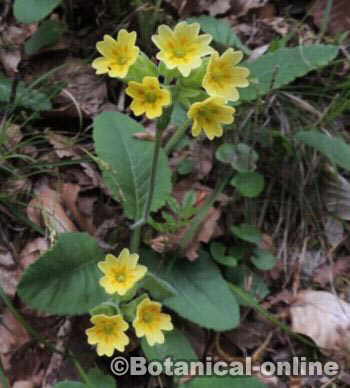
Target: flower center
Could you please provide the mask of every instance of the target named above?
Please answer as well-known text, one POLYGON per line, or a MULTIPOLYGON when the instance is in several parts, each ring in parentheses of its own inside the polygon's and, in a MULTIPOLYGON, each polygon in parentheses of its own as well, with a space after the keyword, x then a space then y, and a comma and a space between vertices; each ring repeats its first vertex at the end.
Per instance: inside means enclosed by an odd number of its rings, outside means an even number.
POLYGON ((184 47, 177 47, 173 49, 174 56, 181 58, 185 56, 186 55, 186 51, 184 47))
POLYGON ((157 98, 157 94, 153 92, 149 92, 145 94, 145 101, 148 103, 152 103, 156 102, 157 98))
POLYGON ((126 277, 125 274, 117 274, 116 277, 117 282, 118 282, 122 283, 126 281, 126 277))
POLYGON ((104 333, 107 335, 112 335, 114 331, 114 326, 112 325, 106 325, 104 328, 104 333))
POLYGON ((146 311, 145 313, 144 311, 143 317, 143 321, 146 323, 151 323, 153 321, 154 315, 152 312, 148 311, 146 311))
POLYGON ((128 62, 128 58, 123 56, 118 56, 117 61, 118 65, 124 65, 128 62))

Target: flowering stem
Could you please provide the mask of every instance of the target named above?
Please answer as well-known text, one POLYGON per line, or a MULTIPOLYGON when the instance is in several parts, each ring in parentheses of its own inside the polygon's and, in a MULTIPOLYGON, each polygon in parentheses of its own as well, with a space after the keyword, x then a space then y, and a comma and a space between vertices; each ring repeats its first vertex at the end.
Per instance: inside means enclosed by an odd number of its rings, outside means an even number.
POLYGON ((226 186, 233 176, 232 172, 228 172, 230 173, 225 174, 212 193, 206 200, 202 207, 200 208, 198 213, 194 218, 190 226, 182 239, 181 238, 180 245, 181 249, 185 250, 188 245, 193 239, 206 216, 207 216, 208 212, 220 195, 226 186))
POLYGON ((161 145, 161 139, 162 129, 157 126, 156 131, 156 137, 153 155, 150 180, 147 199, 145 206, 144 214, 142 218, 134 223, 130 228, 134 230, 131 239, 130 248, 131 252, 136 253, 138 249, 140 243, 141 235, 141 229, 143 225, 147 223, 151 209, 154 195, 155 183, 161 145))
POLYGON ((164 148, 165 152, 167 155, 170 154, 184 135, 191 121, 187 119, 183 125, 183 126, 178 127, 174 134, 172 136, 167 143, 164 148))

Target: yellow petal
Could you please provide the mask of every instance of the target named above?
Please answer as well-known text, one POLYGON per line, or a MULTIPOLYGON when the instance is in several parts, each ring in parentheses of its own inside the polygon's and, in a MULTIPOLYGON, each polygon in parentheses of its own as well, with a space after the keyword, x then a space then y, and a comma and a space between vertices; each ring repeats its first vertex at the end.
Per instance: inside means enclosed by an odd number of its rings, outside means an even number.
POLYGON ((135 116, 139 116, 145 113, 146 108, 144 103, 141 102, 137 100, 133 100, 130 106, 130 108, 134 114, 135 116))
POLYGON ((106 355, 106 356, 110 357, 113 355, 114 351, 114 346, 111 344, 102 343, 98 343, 97 346, 96 351, 97 349, 97 354, 100 356, 106 355))
POLYGON ((202 129, 199 124, 198 121, 194 121, 194 123, 193 123, 191 131, 193 136, 195 137, 199 136, 202 130, 202 129))
POLYGON ((152 119, 159 117, 162 115, 162 108, 158 105, 160 104, 149 104, 147 108, 145 113, 147 118, 152 119))
POLYGON ((232 78, 234 85, 234 86, 241 87, 246 87, 249 85, 249 81, 247 79, 250 73, 249 69, 244 67, 235 67, 232 72, 232 78))
POLYGON ((146 335, 146 339, 150 346, 154 346, 156 343, 161 344, 163 344, 165 339, 164 336, 164 335, 161 330, 157 331, 153 332, 155 333, 150 333, 146 335))
POLYGON ((98 57, 92 62, 91 66, 96 70, 96 74, 104 74, 108 72, 109 70, 110 62, 111 61, 103 57, 98 57))

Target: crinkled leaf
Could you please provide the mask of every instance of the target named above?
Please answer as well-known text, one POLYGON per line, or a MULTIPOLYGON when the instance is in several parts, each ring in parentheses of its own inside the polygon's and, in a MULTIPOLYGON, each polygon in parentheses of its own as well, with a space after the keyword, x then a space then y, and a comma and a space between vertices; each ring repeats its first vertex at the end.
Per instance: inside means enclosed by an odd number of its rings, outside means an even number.
POLYGON ((166 269, 160 265, 160 258, 154 252, 144 251, 142 255, 143 261, 151 270, 169 282, 177 292, 176 296, 165 299, 163 304, 175 311, 180 315, 189 320, 201 326, 219 331, 228 330, 236 327, 239 322, 239 312, 238 305, 235 299, 222 276, 218 268, 209 258, 205 252, 200 252, 200 257, 194 263, 183 260, 179 260, 166 269))
POLYGON ((269 251, 264 249, 256 248, 254 251, 253 255, 251 258, 252 263, 259 269, 262 270, 269 270, 273 268, 276 264, 277 258, 273 255, 269 251))
POLYGON ((252 225, 246 224, 242 224, 237 226, 232 226, 231 230, 232 230, 233 234, 243 240, 254 244, 259 244, 261 240, 262 236, 260 231, 259 230, 259 229, 252 225))
POLYGON ((49 47, 55 45, 58 41, 65 29, 64 25, 62 23, 52 20, 47 20, 42 23, 38 29, 30 38, 30 39, 25 42, 25 51, 27 55, 33 55, 41 49, 45 47, 49 47))
POLYGON ((70 314, 70 315, 87 313, 94 306, 101 303, 107 298, 103 288, 98 284, 102 274, 97 267, 97 263, 103 259, 104 254, 94 239, 86 233, 72 232, 74 233, 63 233, 58 235, 58 239, 55 245, 35 262, 27 268, 18 286, 18 292, 20 296, 29 306, 38 310, 54 314, 70 314))
POLYGON ((252 198, 256 197, 260 195, 264 188, 265 180, 264 182, 264 177, 260 174, 256 172, 246 172, 242 173, 238 173, 231 181, 231 184, 236 187, 240 194, 245 197, 252 198))
POLYGON ((145 277, 142 282, 142 288, 146 289, 154 299, 161 301, 169 297, 176 295, 176 290, 166 281, 150 271, 148 271, 145 277))
POLYGON ((216 152, 216 157, 220 162, 231 164, 232 168, 240 172, 245 172, 254 171, 256 167, 256 163, 258 159, 258 155, 255 150, 246 144, 242 143, 236 144, 237 145, 225 143, 219 146, 216 152))
POLYGON ((173 361, 180 360, 187 360, 185 361, 197 360, 198 358, 193 349, 189 341, 183 333, 179 329, 175 329, 165 333, 165 340, 164 344, 157 344, 153 346, 148 345, 147 341, 144 339, 141 340, 141 345, 142 349, 146 356, 148 360, 155 360, 164 361, 167 357, 171 357, 173 361))
POLYGON ((50 14, 63 0, 15 0, 14 7, 14 14, 17 20, 22 23, 28 23, 28 24, 36 22, 44 18, 50 14))
MULTIPOLYGON (((97 154, 100 160, 102 160, 101 166, 103 170, 104 179, 111 190, 115 198, 122 202, 127 217, 137 220, 143 216, 150 180, 154 143, 137 139, 133 135, 144 130, 144 128, 134 120, 123 114, 114 112, 104 112, 95 119, 93 135, 97 154)), ((171 190, 171 173, 165 153, 161 149, 159 157, 159 160, 155 184, 154 196, 152 204, 152 211, 156 211, 163 205, 170 194, 171 190)))
POLYGON ((309 72, 329 64, 337 55, 339 48, 338 46, 317 44, 319 45, 300 46, 292 48, 282 48, 275 51, 259 57, 256 61, 252 62, 245 61, 242 65, 248 68, 251 72, 250 76, 251 82, 249 87, 240 89, 240 101, 250 101, 267 94, 270 90, 280 88, 290 83, 299 77, 303 76, 309 72))
POLYGON ((314 148, 330 159, 331 162, 347 170, 350 170, 350 147, 342 138, 336 137, 332 137, 324 134, 316 130, 310 131, 303 131, 296 134, 296 139, 301 141, 306 144, 314 148))
POLYGON ((186 20, 190 23, 194 23, 196 22, 200 24, 202 31, 211 35, 216 42, 225 46, 233 47, 241 50, 248 54, 251 52, 246 46, 244 46, 238 37, 235 33, 230 25, 226 20, 220 19, 220 20, 210 16, 203 15, 199 17, 193 17, 186 20))
MULTIPOLYGON (((267 385, 261 382, 254 377, 237 377, 225 376, 221 377, 217 376, 207 376, 205 377, 199 377, 192 379, 189 383, 180 385, 180 388, 233 388, 267 388, 267 385)), ((244 369, 242 366, 243 371, 244 373, 244 369)))

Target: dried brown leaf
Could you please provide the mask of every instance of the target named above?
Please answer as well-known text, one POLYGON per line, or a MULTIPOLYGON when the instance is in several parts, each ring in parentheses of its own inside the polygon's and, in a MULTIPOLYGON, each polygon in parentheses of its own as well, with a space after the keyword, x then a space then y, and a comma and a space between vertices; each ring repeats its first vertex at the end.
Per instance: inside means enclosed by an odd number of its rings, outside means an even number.
POLYGON ((203 222, 199 231, 197 235, 187 248, 185 254, 187 258, 191 261, 195 260, 199 257, 198 251, 202 242, 207 243, 213 238, 223 233, 218 229, 218 221, 221 214, 221 210, 217 208, 211 208, 209 211, 207 216, 203 222))
MULTIPOLYGON (((78 207, 79 198, 78 198, 80 190, 80 186, 76 184, 67 183, 62 186, 61 198, 66 208, 71 212, 75 219, 77 224, 79 225, 81 230, 86 231, 92 235, 96 234, 96 228, 93 223, 91 208, 86 212, 87 214, 83 214, 78 207)), ((88 210, 86 207, 85 210, 88 210)))
POLYGON ((49 231, 53 231, 57 233, 77 231, 77 229, 64 210, 59 193, 53 190, 43 183, 37 188, 36 197, 29 202, 27 209, 27 215, 30 220, 40 226, 47 227, 49 231))
POLYGON ((23 327, 12 314, 7 308, 2 315, 2 323, 0 326, 0 351, 1 359, 6 361, 7 367, 9 353, 13 352, 23 345, 29 341, 29 335, 23 327))
POLYGON ((319 291, 307 290, 299 293, 295 302, 290 308, 290 312, 292 321, 292 327, 293 331, 306 335, 313 339, 317 345, 325 351, 340 351, 350 347, 350 304, 343 301, 333 294, 325 291, 319 291))

